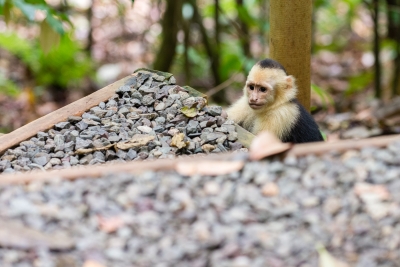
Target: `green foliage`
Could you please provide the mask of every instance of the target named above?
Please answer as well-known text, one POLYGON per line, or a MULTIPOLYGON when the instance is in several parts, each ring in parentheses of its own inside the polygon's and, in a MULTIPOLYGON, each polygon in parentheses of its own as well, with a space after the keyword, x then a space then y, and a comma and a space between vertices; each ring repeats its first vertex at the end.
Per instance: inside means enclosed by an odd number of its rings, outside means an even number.
POLYGON ((18 95, 19 91, 18 86, 13 82, 9 80, 7 80, 0 72, 0 93, 3 94, 14 97, 18 95))
POLYGON ((333 105, 334 102, 332 97, 327 91, 320 87, 315 84, 311 84, 311 87, 312 91, 316 93, 320 98, 323 104, 324 109, 325 108, 329 105, 333 105))
POLYGON ((347 90, 346 91, 346 95, 351 95, 355 93, 359 92, 363 90, 370 84, 371 84, 374 78, 374 75, 372 71, 369 71, 356 76, 351 77, 349 80, 349 86, 347 90))
POLYGON ((0 47, 1 47, 8 51, 12 54, 16 56, 24 63, 34 72, 38 70, 39 64, 38 59, 39 61, 39 53, 32 43, 19 37, 13 33, 7 33, 9 34, 2 33, 0 36, 0 47))
POLYGON ((37 43, 22 39, 15 34, 9 33, 11 34, 0 34, 0 46, 19 58, 28 68, 36 82, 36 85, 49 86, 56 86, 64 88, 74 85, 86 76, 91 75, 93 71, 93 67, 91 61, 83 52, 77 43, 74 41, 67 35, 62 36, 59 46, 54 48, 46 54, 42 49, 40 49, 37 43))
POLYGON ((4 16, 6 23, 9 23, 12 17, 13 10, 19 10, 29 22, 34 22, 36 10, 40 10, 45 12, 46 16, 45 20, 41 22, 40 44, 44 52, 48 53, 52 48, 58 45, 60 39, 59 35, 63 35, 65 32, 63 24, 64 22, 68 23, 72 25, 66 14, 58 11, 53 8, 47 4, 44 0, 0 0, 0 15, 4 16))
POLYGON ((77 42, 72 40, 68 35, 63 35, 59 46, 51 50, 48 54, 40 53, 39 62, 40 66, 35 76, 38 84, 45 85, 56 85, 64 88, 69 86, 76 85, 80 80, 86 76, 91 75, 93 68, 91 61, 81 50, 77 42))

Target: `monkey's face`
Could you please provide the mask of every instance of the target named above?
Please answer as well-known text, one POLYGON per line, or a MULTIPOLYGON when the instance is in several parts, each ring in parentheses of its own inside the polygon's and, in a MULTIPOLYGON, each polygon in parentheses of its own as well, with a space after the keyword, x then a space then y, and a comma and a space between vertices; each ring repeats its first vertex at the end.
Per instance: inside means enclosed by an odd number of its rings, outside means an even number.
POLYGON ((246 84, 246 90, 248 98, 248 103, 251 108, 256 110, 262 108, 267 104, 273 101, 273 89, 271 85, 266 83, 261 83, 261 84, 253 82, 254 81, 247 81, 246 84))
POLYGON ((254 110, 262 111, 263 108, 268 108, 273 105, 278 105, 281 100, 286 98, 291 99, 294 97, 297 91, 293 85, 293 76, 287 76, 285 72, 280 69, 263 68, 259 65, 255 65, 251 70, 248 76, 244 90, 247 97, 249 106, 254 110))

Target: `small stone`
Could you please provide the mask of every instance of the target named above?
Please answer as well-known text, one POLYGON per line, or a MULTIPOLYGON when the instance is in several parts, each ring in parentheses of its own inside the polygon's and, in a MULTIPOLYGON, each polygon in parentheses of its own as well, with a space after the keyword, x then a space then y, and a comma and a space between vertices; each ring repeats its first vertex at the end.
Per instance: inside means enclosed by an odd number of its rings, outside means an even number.
POLYGON ((59 130, 66 129, 67 129, 71 126, 70 122, 62 122, 55 124, 54 128, 55 126, 55 129, 59 130))
POLYGON ((231 141, 236 141, 238 138, 238 133, 236 132, 231 131, 230 133, 229 131, 228 140, 231 141))
POLYGON ((147 126, 140 126, 136 128, 139 128, 137 129, 144 133, 148 133, 152 132, 152 128, 151 128, 147 126))
POLYGON ((127 153, 126 152, 122 150, 118 150, 116 154, 117 157, 124 160, 125 158, 126 160, 127 153))
POLYGON ((194 120, 190 120, 186 128, 187 134, 192 133, 194 133, 198 131, 199 122, 194 120))
POLYGON ((50 163, 54 166, 55 165, 61 165, 61 160, 58 158, 53 158, 48 162, 50 163))
POLYGON ((150 95, 145 95, 142 100, 143 105, 149 106, 153 104, 155 102, 154 98, 150 95))
POLYGON ((105 159, 108 161, 114 159, 116 157, 116 153, 112 150, 107 150, 105 155, 105 159))
POLYGON ((210 115, 215 117, 216 116, 220 116, 222 112, 222 107, 218 106, 210 106, 208 107, 207 108, 207 113, 210 114, 210 115))
POLYGON ((82 120, 82 117, 78 116, 69 116, 68 119, 69 122, 72 123, 76 123, 82 120))
POLYGON ((140 152, 138 155, 140 158, 144 160, 144 159, 148 158, 149 154, 150 153, 144 152, 140 152))
POLYGON ((169 84, 173 84, 172 85, 176 84, 176 80, 174 76, 172 76, 169 80, 169 84))
POLYGON ((261 191, 264 196, 269 197, 273 197, 278 195, 279 193, 279 188, 277 184, 270 182, 271 183, 267 183, 262 187, 261 191))
POLYGON ((87 123, 83 121, 79 121, 76 125, 77 128, 82 131, 83 130, 87 129, 88 128, 88 124, 87 123))
POLYGON ((78 158, 74 156, 70 156, 70 164, 73 166, 79 164, 79 162, 78 158))
POLYGON ((34 156, 33 161, 34 163, 39 165, 41 166, 45 166, 50 160, 51 159, 49 154, 45 153, 41 153, 43 152, 39 153, 38 153, 34 156))
POLYGON ((85 140, 81 138, 77 137, 76 139, 76 143, 75 148, 78 149, 84 148, 88 148, 92 146, 92 141, 90 140, 85 140))
POLYGON ((217 195, 220 191, 220 187, 218 183, 213 181, 208 181, 204 186, 204 190, 206 194, 211 195, 217 195))
POLYGON ((137 152, 135 150, 131 149, 127 152, 127 153, 126 155, 129 160, 132 160, 136 158, 137 156, 137 152))
POLYGON ((158 111, 164 110, 166 107, 165 103, 163 102, 161 102, 155 106, 155 110, 158 111))
POLYGON ((81 159, 80 159, 79 163, 82 165, 88 165, 93 158, 93 155, 91 154, 89 154, 85 156, 81 159))

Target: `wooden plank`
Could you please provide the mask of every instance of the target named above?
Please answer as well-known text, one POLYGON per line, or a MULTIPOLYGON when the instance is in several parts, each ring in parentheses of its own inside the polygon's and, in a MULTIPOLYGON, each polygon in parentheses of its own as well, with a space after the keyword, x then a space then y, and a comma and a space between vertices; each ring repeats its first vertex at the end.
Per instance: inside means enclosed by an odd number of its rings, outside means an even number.
POLYGON ((288 151, 287 156, 302 156, 312 154, 320 154, 327 153, 333 151, 340 152, 353 149, 360 149, 371 146, 374 147, 383 147, 395 141, 400 141, 400 135, 390 135, 388 136, 384 136, 364 139, 356 140, 342 140, 334 142, 317 142, 313 143, 297 144, 293 146, 291 150, 288 151))
POLYGON ((67 120, 69 116, 80 116, 87 110, 99 104, 100 102, 108 100, 120 86, 124 85, 129 79, 137 75, 138 74, 132 74, 101 89, 87 96, 68 105, 46 115, 21 127, 6 135, 0 136, 0 155, 8 149, 13 147, 37 134, 40 131, 45 131, 51 128, 58 123, 67 120))
POLYGON ((250 148, 251 143, 255 136, 255 135, 245 129, 237 124, 235 124, 236 130, 238 134, 238 139, 239 141, 244 147, 249 148, 250 148))
POLYGON ((148 171, 174 171, 178 163, 198 162, 209 161, 223 161, 241 159, 247 159, 247 153, 220 153, 218 154, 212 154, 205 156, 190 156, 172 159, 161 159, 154 161, 151 160, 147 161, 135 161, 123 163, 96 165, 82 167, 82 166, 58 170, 42 171, 22 172, 14 174, 4 174, 0 175, 0 186, 15 184, 24 184, 37 181, 49 181, 56 178, 64 180, 72 180, 83 177, 92 178, 97 178, 108 174, 112 175, 118 173, 132 173, 136 174, 148 171))

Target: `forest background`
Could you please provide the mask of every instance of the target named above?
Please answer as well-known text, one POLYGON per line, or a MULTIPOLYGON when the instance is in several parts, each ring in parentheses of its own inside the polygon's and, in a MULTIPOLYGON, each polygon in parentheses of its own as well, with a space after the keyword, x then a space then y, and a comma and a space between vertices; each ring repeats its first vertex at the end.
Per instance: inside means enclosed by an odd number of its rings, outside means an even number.
MULTIPOLYGON (((269 22, 269 0, 134 0, 0 0, 0 133, 7 133, 31 121, 128 75, 138 68, 145 67, 174 73, 178 84, 187 84, 209 95, 212 102, 226 106, 239 97, 248 71, 255 62, 268 56, 269 22)), ((396 96, 400 94, 400 0, 313 0, 312 71, 312 112, 329 139, 366 137, 400 132, 400 117, 373 116, 389 106, 399 106, 396 96)))

